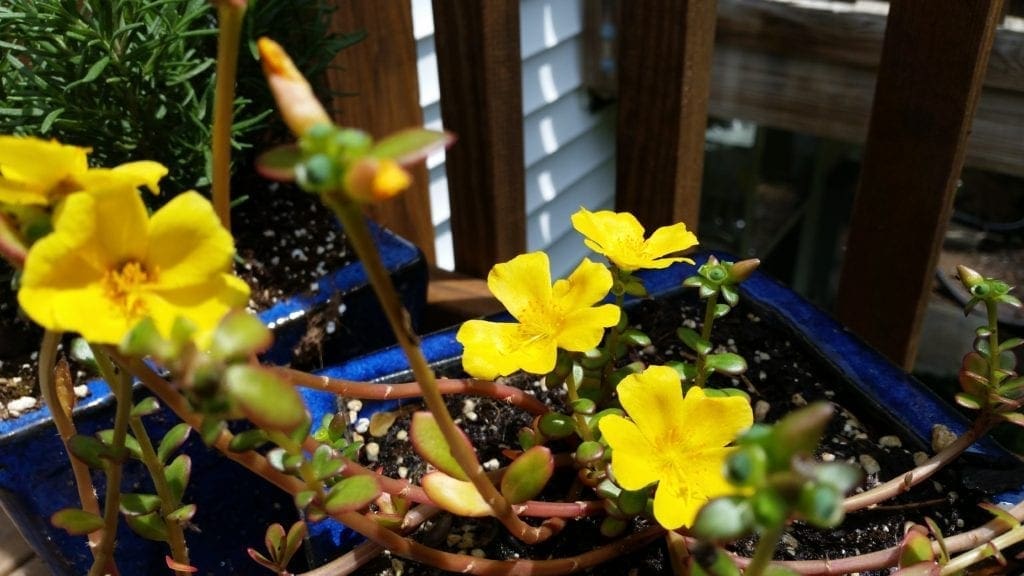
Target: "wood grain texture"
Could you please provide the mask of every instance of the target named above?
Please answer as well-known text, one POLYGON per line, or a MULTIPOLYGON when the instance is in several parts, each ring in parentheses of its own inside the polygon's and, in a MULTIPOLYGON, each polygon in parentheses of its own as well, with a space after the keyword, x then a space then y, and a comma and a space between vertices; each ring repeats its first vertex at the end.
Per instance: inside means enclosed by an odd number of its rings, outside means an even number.
POLYGON ((921 0, 899 0, 892 3, 887 28, 859 186, 852 215, 837 304, 839 319, 887 357, 908 368, 913 364, 921 322, 941 242, 950 213, 955 185, 963 164, 967 138, 982 85, 982 80, 1003 0, 978 0, 970 2, 921 0))
MULTIPOLYGON (((772 0, 719 0, 709 113, 718 117, 748 119, 758 124, 856 143, 865 142, 886 20, 882 14, 839 12, 780 3, 772 0)), ((984 89, 971 130, 965 163, 969 166, 1024 176, 1024 74, 1024 33, 998 29, 984 79, 984 89)))
POLYGON ((494 264, 511 258, 525 251, 525 200, 519 8, 519 0, 447 0, 433 3, 433 7, 442 117, 445 129, 455 133, 458 139, 446 153, 446 169, 448 178, 455 271, 483 279, 494 264))
POLYGON ((682 221, 696 230, 699 211, 712 51, 715 31, 716 0, 650 0, 640 3, 620 3, 618 136, 617 141, 617 209, 631 212, 649 229, 682 221))
MULTIPOLYGON (((423 120, 419 99, 416 50, 412 26, 410 2, 369 0, 330 0, 336 8, 331 25, 338 31, 366 30, 367 36, 362 42, 342 50, 328 73, 328 80, 333 91, 339 94, 334 100, 335 121, 341 125, 363 129, 378 138, 404 128, 422 126, 423 120)), ((429 181, 426 167, 421 163, 411 169, 414 180, 413 186, 401 196, 384 203, 368 207, 367 211, 375 220, 416 244, 424 253, 429 263, 434 264, 434 229, 430 218, 429 181)))

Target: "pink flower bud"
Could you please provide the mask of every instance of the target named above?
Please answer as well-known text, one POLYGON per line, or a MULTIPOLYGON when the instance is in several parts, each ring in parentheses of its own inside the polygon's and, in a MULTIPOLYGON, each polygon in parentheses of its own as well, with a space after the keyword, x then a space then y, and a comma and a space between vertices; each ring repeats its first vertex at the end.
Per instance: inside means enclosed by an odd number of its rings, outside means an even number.
POLYGON ((258 42, 262 66, 269 85, 285 123, 297 137, 301 137, 310 128, 318 124, 331 122, 330 118, 314 94, 310 85, 295 66, 293 62, 280 45, 266 37, 261 37, 258 42))

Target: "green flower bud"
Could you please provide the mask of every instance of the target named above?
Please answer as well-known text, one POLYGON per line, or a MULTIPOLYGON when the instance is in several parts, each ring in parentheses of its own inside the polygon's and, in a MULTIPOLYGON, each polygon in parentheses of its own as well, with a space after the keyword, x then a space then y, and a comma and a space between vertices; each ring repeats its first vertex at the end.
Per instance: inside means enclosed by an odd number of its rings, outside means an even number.
POLYGON ((768 527, 776 527, 782 525, 786 520, 788 516, 788 508, 787 504, 780 494, 771 489, 761 489, 750 500, 753 516, 759 526, 768 527))
POLYGON ((743 446, 728 457, 727 464, 727 476, 732 483, 738 486, 759 486, 764 482, 768 465, 768 459, 764 449, 757 444, 743 446))
POLYGON ((825 484, 810 482, 805 485, 800 493, 797 508, 801 516, 810 524, 823 528, 830 528, 838 525, 843 519, 842 495, 836 491, 834 487, 825 484))

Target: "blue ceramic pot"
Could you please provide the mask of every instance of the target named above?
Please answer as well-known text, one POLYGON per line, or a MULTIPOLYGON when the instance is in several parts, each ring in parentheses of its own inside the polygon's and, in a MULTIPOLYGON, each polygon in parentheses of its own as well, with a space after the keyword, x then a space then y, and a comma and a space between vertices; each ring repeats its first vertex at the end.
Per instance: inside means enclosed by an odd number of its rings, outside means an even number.
MULTIPOLYGON (((14 419, 0 422, 0 502, 36 552, 57 575, 84 575, 92 561, 83 537, 72 537, 48 524, 50 516, 59 509, 80 506, 66 455, 46 407, 14 419)), ((194 564, 202 568, 199 574, 248 574, 260 570, 247 555, 246 547, 262 548, 264 530, 269 523, 280 522, 287 526, 297 518, 291 498, 236 464, 205 448, 194 433, 183 449, 192 457, 192 480, 183 500, 199 506, 193 522, 202 533, 186 534, 194 564)), ((318 290, 286 300, 259 315, 275 331, 275 345, 263 358, 270 363, 288 363, 294 346, 306 331, 308 320, 325 306, 345 306, 336 319, 336 332, 327 336, 323 350, 325 362, 337 362, 395 342, 369 285, 362 264, 347 265, 320 280, 318 290)), ((415 322, 425 306, 427 269, 422 253, 409 242, 371 223, 371 232, 400 295, 415 322)), ((166 545, 141 539, 122 524, 118 534, 118 564, 123 575, 166 574, 166 545)), ((114 400, 106 383, 96 380, 88 382, 90 393, 74 410, 74 419, 81 435, 113 427, 114 400)), ((124 491, 154 493, 143 466, 132 460, 125 466, 124 491)), ((166 409, 144 419, 152 437, 159 438, 179 421, 166 409)), ((101 495, 104 487, 103 474, 94 473, 94 482, 101 495)))
MULTIPOLYGON (((807 343, 833 371, 837 395, 853 413, 871 414, 891 426, 891 430, 925 447, 930 445, 932 424, 944 424, 959 435, 969 427, 966 419, 934 393, 866 345, 823 312, 786 287, 758 271, 741 285, 744 303, 753 307, 760 317, 776 324, 781 335, 807 343)), ((330 368, 320 373, 330 377, 364 381, 407 381, 411 379, 405 357, 398 348, 389 348, 330 368)), ((338 522, 326 521, 310 527, 311 555, 322 564, 361 540, 359 536, 338 522)), ((670 296, 680 290, 683 279, 696 273, 696 267, 708 259, 705 253, 696 257, 697 265, 678 264, 664 270, 646 271, 641 274, 652 297, 670 296)), ((424 337, 423 348, 428 361, 440 364, 458 362, 463 352, 454 328, 424 337)), ((992 441, 985 440, 970 448, 968 457, 983 461, 993 468, 1007 467, 1020 461, 992 441)), ((304 390, 312 408, 323 414, 337 410, 335 398, 323 393, 304 390)), ((994 502, 1012 504, 1024 500, 1024 477, 1014 489, 993 498, 994 502)), ((374 403, 365 410, 373 411, 394 409, 398 402, 374 403)), ((736 260, 728 255, 716 254, 720 260, 736 260)))

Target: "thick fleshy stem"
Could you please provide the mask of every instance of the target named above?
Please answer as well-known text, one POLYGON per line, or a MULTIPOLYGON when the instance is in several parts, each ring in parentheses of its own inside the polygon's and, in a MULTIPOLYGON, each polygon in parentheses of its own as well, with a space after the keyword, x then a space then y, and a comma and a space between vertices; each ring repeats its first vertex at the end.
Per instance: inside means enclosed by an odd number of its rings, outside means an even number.
POLYGON ((846 498, 844 502, 844 510, 850 513, 885 501, 909 490, 932 476, 956 458, 990 430, 994 423, 991 417, 981 416, 970 429, 948 446, 936 454, 924 463, 907 472, 869 490, 846 498))
MULTIPOLYGON (((272 367, 271 370, 282 379, 295 385, 329 392, 348 398, 380 400, 393 400, 419 397, 423 394, 418 383, 380 384, 329 378, 325 376, 318 376, 297 370, 283 367, 272 367)), ((532 415, 543 415, 551 409, 536 398, 515 387, 496 383, 472 379, 437 379, 436 383, 441 394, 468 394, 492 398, 516 406, 532 415)))
MULTIPOLYGON (((789 569, 806 576, 830 576, 882 569, 896 565, 902 551, 900 545, 848 558, 792 561, 777 561, 772 564, 789 569)), ((947 537, 945 541, 946 549, 951 553, 964 551, 989 542, 994 538, 1009 531, 1009 527, 1005 521, 997 518, 971 531, 947 537)), ((1024 501, 1006 511, 1017 520, 1024 520, 1024 501)), ((743 567, 750 563, 751 559, 738 556, 733 556, 738 566, 743 567)), ((937 554, 940 545, 933 541, 933 549, 937 554)), ((695 540, 690 541, 695 544, 695 540)))
MULTIPOLYGON (((610 389, 609 382, 612 373, 615 369, 616 359, 615 353, 620 335, 620 322, 608 329, 605 339, 605 348, 608 354, 608 361, 603 368, 602 373, 601 385, 604 397, 609 398, 613 397, 614 389, 610 389)), ((622 277, 624 273, 617 267, 613 264, 609 263, 610 270, 614 279, 613 283, 612 292, 615 298, 614 304, 622 311, 625 293, 625 287, 622 277)))
POLYGON ((246 6, 245 2, 222 1, 217 3, 219 26, 211 151, 212 155, 212 199, 215 210, 224 228, 230 231, 230 174, 231 136, 233 121, 235 93, 235 86, 241 29, 246 6))
MULTIPOLYGON (((638 549, 659 537, 664 531, 661 527, 655 526, 578 556, 548 560, 510 560, 504 561, 483 559, 440 551, 418 543, 382 527, 373 520, 356 511, 332 515, 338 520, 370 539, 379 543, 397 555, 459 573, 486 575, 539 576, 566 574, 589 568, 638 549)), ((123 369, 127 368, 137 377, 169 408, 182 420, 195 428, 201 426, 201 418, 191 410, 186 399, 140 360, 132 360, 114 355, 114 359, 123 369)), ((213 444, 223 455, 245 467, 293 496, 306 488, 304 483, 273 468, 264 457, 255 452, 232 452, 229 448, 231 433, 225 430, 213 444)))
MULTIPOLYGON (((152 480, 160 502, 160 509, 163 517, 178 509, 180 502, 174 497, 166 478, 164 465, 159 459, 148 433, 141 421, 141 417, 131 415, 129 421, 132 432, 139 444, 143 462, 152 480)), ((181 524, 175 521, 165 521, 172 559, 183 565, 189 565, 189 560, 186 542, 181 524)), ((117 378, 115 369, 106 351, 93 347, 93 354, 103 378, 110 382, 117 378)), ((187 572, 177 572, 182 576, 187 576, 187 572)))
POLYGON ((510 504, 487 477, 472 447, 468 445, 452 418, 437 387, 434 375, 419 346, 419 340, 412 329, 408 315, 401 304, 389 275, 382 263, 359 206, 348 200, 325 194, 323 199, 339 218, 350 242, 363 265, 399 344, 408 359, 410 367, 421 389, 424 402, 434 417, 457 462, 492 511, 493 515, 518 539, 531 544, 543 541, 552 534, 551 526, 534 527, 524 522, 515 514, 510 504))
MULTIPOLYGON (((95 490, 87 464, 74 455, 69 446, 69 441, 77 432, 71 413, 73 390, 66 403, 61 401, 61 392, 56 388, 59 384, 54 376, 54 369, 57 348, 62 335, 60 332, 46 331, 43 336, 38 363, 39 386, 45 403, 49 408, 60 438, 67 453, 72 470, 82 509, 100 517, 100 509, 95 490)), ((95 557, 104 534, 102 530, 88 534, 90 549, 95 557)))
MULTIPOLYGON (((715 318, 715 312, 717 305, 718 292, 714 292, 708 297, 701 332, 701 337, 705 342, 710 342, 712 328, 715 318)), ((706 359, 706 354, 698 353, 698 357, 696 363, 696 375, 694 385, 699 388, 704 387, 707 378, 706 359)))
POLYGON ((972 549, 952 559, 941 568, 940 574, 944 576, 957 574, 971 566, 992 557, 994 551, 1004 550, 1024 540, 1024 525, 1017 525, 1005 533, 980 546, 972 549))
POLYGON ((115 457, 106 461, 105 469, 107 482, 105 495, 103 519, 104 523, 104 537, 89 572, 89 576, 100 576, 108 573, 107 568, 108 563, 113 561, 113 555, 119 512, 123 460, 127 458, 126 439, 132 405, 132 380, 130 374, 123 371, 108 382, 114 392, 116 407, 113 434, 110 446, 115 457))
POLYGON ((744 572, 745 576, 761 576, 773 558, 776 546, 784 531, 784 526, 781 525, 767 530, 760 535, 754 554, 749 564, 744 572))

